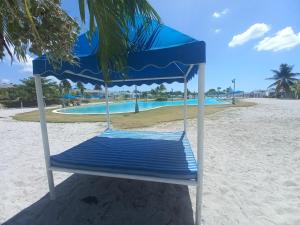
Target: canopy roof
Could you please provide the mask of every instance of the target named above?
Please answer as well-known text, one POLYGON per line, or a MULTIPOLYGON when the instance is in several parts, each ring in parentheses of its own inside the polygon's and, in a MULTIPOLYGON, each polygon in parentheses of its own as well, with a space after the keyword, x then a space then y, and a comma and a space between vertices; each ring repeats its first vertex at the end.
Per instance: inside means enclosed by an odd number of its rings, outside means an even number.
MULTIPOLYGON (((129 50, 128 61, 128 66, 126 76, 123 72, 111 71, 110 81, 106 83, 109 86, 152 84, 170 83, 175 81, 183 83, 185 75, 188 81, 196 74, 198 67, 198 63, 205 63, 205 42, 199 41, 169 27, 165 25, 152 21, 148 27, 146 32, 141 32, 141 29, 130 29, 129 37, 132 48, 129 50)), ((78 64, 74 65, 64 61, 60 69, 54 69, 44 55, 33 60, 33 75, 50 76, 54 76, 60 80, 69 79, 74 82, 81 81, 85 83, 99 84, 102 85, 105 83, 97 55, 99 39, 97 31, 89 41, 86 34, 80 35, 74 47, 73 53, 78 59, 78 64)))

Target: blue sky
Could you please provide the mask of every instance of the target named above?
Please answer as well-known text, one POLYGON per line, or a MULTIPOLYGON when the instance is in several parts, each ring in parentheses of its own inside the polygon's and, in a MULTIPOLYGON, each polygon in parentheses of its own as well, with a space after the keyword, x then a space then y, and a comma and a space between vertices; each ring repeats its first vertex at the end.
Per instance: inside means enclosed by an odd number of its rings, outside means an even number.
MULTIPOLYGON (((230 86, 232 78, 236 78, 237 85, 237 89, 242 90, 249 91, 257 89, 264 89, 271 83, 264 78, 271 76, 270 69, 277 69, 281 63, 286 63, 294 65, 295 72, 300 72, 300 0, 254 0, 248 1, 234 0, 150 0, 149 1, 161 16, 163 23, 191 36, 200 40, 204 40, 207 44, 207 59, 206 82, 206 89, 220 87, 225 88, 230 86)), ((27 77, 31 74, 31 65, 30 61, 26 63, 16 63, 15 61, 11 67, 9 59, 5 59, 0 65, 0 81, 5 82, 12 82, 16 83, 20 79, 27 77)), ((67 12, 79 20, 79 14, 77 5, 74 5, 74 1, 68 0, 62 0, 62 6, 67 12)), ((181 90, 183 85, 175 83, 166 86, 175 90, 181 90)), ((194 78, 189 84, 189 89, 196 90, 197 81, 194 78)), ((140 89, 148 89, 145 85, 140 89)), ((82 32, 86 28, 82 26, 82 32)), ((115 88, 116 91, 121 88, 115 88)))

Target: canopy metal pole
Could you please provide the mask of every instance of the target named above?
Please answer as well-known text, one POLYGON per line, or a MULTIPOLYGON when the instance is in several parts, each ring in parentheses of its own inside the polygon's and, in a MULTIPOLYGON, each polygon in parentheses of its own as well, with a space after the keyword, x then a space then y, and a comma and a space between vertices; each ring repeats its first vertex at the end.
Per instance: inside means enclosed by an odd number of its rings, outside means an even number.
POLYGON ((36 90, 37 100, 39 111, 40 122, 42 137, 43 142, 44 154, 46 169, 50 194, 50 198, 51 200, 55 199, 55 194, 54 183, 53 174, 52 170, 48 169, 50 168, 50 151, 48 137, 47 127, 45 115, 45 109, 43 97, 43 92, 42 87, 41 78, 39 75, 35 75, 35 84, 36 90))
POLYGON ((187 77, 192 69, 194 65, 190 65, 184 77, 184 131, 186 134, 187 126, 187 77))
POLYGON ((186 132, 187 128, 187 80, 185 75, 184 80, 184 132, 186 132))
POLYGON ((201 211, 202 207, 202 203, 203 181, 203 168, 204 146, 204 91, 205 85, 204 87, 205 77, 205 63, 200 63, 199 65, 198 76, 198 112, 197 121, 198 125, 197 130, 197 156, 198 170, 197 179, 198 185, 197 183, 196 198, 196 225, 201 225, 201 220, 202 213, 201 211))
POLYGON ((105 90, 106 106, 106 116, 107 124, 107 128, 110 129, 110 119, 109 106, 108 91, 108 87, 106 83, 105 84, 105 90))

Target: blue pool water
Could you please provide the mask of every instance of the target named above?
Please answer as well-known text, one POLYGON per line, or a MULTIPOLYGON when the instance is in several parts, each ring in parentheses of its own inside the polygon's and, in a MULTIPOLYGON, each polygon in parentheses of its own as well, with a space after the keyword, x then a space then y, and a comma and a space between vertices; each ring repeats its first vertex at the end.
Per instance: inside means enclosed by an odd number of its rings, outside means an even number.
MULTIPOLYGON (((104 104, 91 104, 93 105, 88 105, 76 107, 64 108, 57 111, 58 113, 79 114, 105 114, 106 112, 106 105, 104 104)), ((143 111, 161 107, 170 106, 180 106, 184 104, 184 100, 176 100, 172 101, 138 101, 139 109, 141 111, 143 111)), ((111 103, 109 105, 109 110, 111 114, 116 113, 125 113, 134 112, 135 110, 135 101, 123 101, 125 102, 111 103)), ((228 102, 225 101, 220 99, 212 98, 205 98, 205 105, 227 104, 228 102)), ((197 105, 197 99, 191 99, 187 100, 187 105, 197 105)))

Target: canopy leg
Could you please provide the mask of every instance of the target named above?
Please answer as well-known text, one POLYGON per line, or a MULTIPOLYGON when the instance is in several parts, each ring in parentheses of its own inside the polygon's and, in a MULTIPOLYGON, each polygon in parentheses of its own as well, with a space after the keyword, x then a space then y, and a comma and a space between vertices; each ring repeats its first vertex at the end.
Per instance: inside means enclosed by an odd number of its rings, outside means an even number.
POLYGON ((186 134, 187 126, 187 80, 185 76, 184 81, 184 131, 186 134))
POLYGON ((205 71, 205 63, 200 63, 199 65, 198 76, 198 103, 197 130, 197 153, 198 173, 197 178, 196 201, 196 225, 201 225, 202 207, 202 203, 203 181, 203 170, 204 138, 204 93, 205 71))
POLYGON ((40 122, 42 136, 44 153, 45 162, 49 189, 50 195, 50 199, 53 200, 55 199, 55 191, 53 174, 52 170, 49 169, 50 165, 50 150, 49 145, 47 128, 45 114, 43 95, 42 85, 41 81, 41 77, 37 74, 35 77, 35 84, 37 97, 37 101, 39 110, 40 122))
POLYGON ((109 108, 108 93, 108 88, 106 83, 105 85, 105 92, 106 106, 106 116, 107 124, 107 128, 110 129, 110 117, 109 108))
POLYGON ((188 96, 187 89, 187 76, 188 76, 190 72, 193 67, 193 65, 190 65, 184 77, 184 131, 186 134, 187 128, 187 116, 188 118, 187 111, 187 96, 188 98, 187 94, 188 96))

